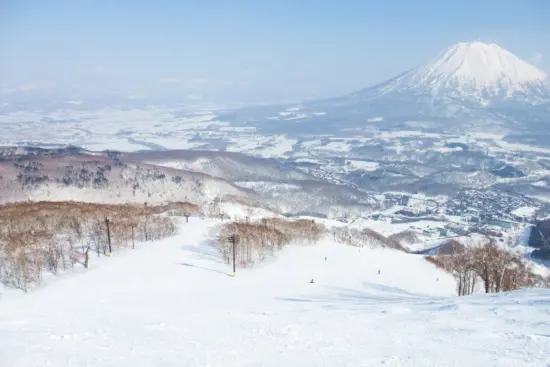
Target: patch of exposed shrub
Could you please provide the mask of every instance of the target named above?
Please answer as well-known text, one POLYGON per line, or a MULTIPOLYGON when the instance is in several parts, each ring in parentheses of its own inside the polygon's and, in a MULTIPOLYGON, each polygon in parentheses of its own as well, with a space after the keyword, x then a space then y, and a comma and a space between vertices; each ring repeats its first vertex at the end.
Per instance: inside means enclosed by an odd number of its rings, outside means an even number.
POLYGON ((70 269, 79 264, 86 267, 89 255, 95 253, 99 257, 108 253, 108 245, 105 219, 109 218, 112 249, 133 245, 136 241, 155 240, 175 234, 177 227, 171 218, 154 214, 157 208, 132 205, 111 205, 74 202, 26 202, 0 205, 0 282, 8 286, 15 287, 26 291, 29 287, 40 282, 44 272, 55 274, 70 269))
POLYGON ((480 283, 486 293, 507 291, 536 286, 547 286, 549 281, 533 273, 528 265, 522 258, 498 247, 491 242, 479 247, 468 248, 455 241, 454 245, 446 253, 433 256, 427 256, 426 260, 451 273, 457 280, 457 295, 462 296, 474 293, 476 289, 476 284, 480 283))
POLYGON ((236 247, 236 261, 238 266, 243 267, 251 267, 258 262, 264 261, 268 257, 288 244, 295 242, 315 243, 320 239, 325 232, 324 227, 309 220, 301 220, 291 221, 275 218, 270 218, 257 223, 233 222, 222 225, 218 236, 221 250, 222 256, 227 263, 232 262, 232 245, 227 238, 232 235, 237 235, 240 241, 236 247))

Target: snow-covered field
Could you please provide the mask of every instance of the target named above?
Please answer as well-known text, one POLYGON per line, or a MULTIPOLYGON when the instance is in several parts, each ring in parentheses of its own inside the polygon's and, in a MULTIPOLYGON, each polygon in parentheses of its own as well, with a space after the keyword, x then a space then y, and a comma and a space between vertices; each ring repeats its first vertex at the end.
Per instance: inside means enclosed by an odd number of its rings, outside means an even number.
POLYGON ((548 366, 550 351, 550 292, 546 290, 528 290, 497 295, 454 298, 454 280, 418 256, 382 249, 360 249, 325 241, 318 245, 288 246, 274 259, 254 269, 238 270, 236 278, 230 277, 231 267, 223 263, 216 248, 209 244, 216 221, 194 219, 188 224, 183 224, 179 235, 154 243, 140 244, 135 251, 127 250, 93 264, 91 269, 51 280, 48 284, 27 294, 6 291, 0 302, 0 365, 12 367, 31 366, 278 366, 548 366))
POLYGON ((202 149, 210 147, 208 142, 215 141, 222 145, 227 144, 226 150, 268 157, 280 157, 292 151, 293 147, 297 140, 289 138, 283 134, 265 136, 257 133, 253 127, 241 126, 231 126, 228 122, 219 120, 209 111, 198 111, 181 116, 177 110, 157 107, 129 110, 109 108, 92 111, 83 111, 67 109, 48 112, 13 112, 0 114, 0 125, 7 132, 0 137, 0 145, 18 145, 25 144, 40 146, 73 144, 87 149, 100 151, 109 149, 123 151, 181 149, 202 149))
POLYGON ((346 165, 350 168, 354 170, 367 171, 373 171, 377 170, 380 166, 378 162, 365 161, 355 160, 348 160, 347 162, 346 160, 346 165))
POLYGON ((527 206, 525 207, 521 207, 513 211, 512 214, 517 215, 515 216, 531 217, 535 214, 538 208, 537 207, 533 207, 527 206))

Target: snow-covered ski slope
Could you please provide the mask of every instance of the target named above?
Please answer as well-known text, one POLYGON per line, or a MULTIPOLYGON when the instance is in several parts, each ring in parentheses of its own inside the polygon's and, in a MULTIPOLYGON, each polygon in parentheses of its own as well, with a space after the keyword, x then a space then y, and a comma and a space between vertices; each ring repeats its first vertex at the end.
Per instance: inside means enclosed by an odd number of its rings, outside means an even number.
POLYGON ((218 251, 210 243, 215 221, 195 219, 188 224, 183 224, 180 235, 153 243, 140 244, 136 250, 125 250, 92 265, 91 269, 53 279, 48 284, 27 294, 7 292, 0 301, 0 367, 36 366, 74 367, 225 366, 328 366, 332 367, 347 366, 548 366, 550 362, 550 292, 546 290, 529 290, 497 295, 455 298, 453 279, 419 257, 390 250, 355 248, 326 241, 317 245, 289 246, 270 262, 249 270, 238 270, 236 278, 231 277, 231 267, 221 261, 218 251))

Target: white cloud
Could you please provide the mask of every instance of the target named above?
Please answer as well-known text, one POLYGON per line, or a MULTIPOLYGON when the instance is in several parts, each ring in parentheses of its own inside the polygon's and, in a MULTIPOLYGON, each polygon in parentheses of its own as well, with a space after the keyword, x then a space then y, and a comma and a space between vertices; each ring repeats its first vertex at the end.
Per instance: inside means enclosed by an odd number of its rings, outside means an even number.
POLYGON ((99 73, 103 73, 106 69, 106 67, 102 65, 98 65, 93 68, 94 72, 99 73))
POLYGON ((78 105, 79 105, 83 103, 83 101, 81 100, 68 100, 64 102, 67 104, 78 105))
POLYGON ((7 86, 3 86, 1 87, 0 88, 0 95, 7 95, 13 93, 17 91, 15 88, 11 88, 7 86))
POLYGON ((181 80, 175 77, 171 76, 166 76, 158 79, 159 84, 167 85, 182 84, 189 88, 198 88, 206 85, 209 81, 207 78, 197 77, 190 78, 186 80, 181 80))
POLYGON ((537 64, 541 61, 543 57, 542 53, 538 52, 536 53, 535 53, 532 59, 532 61, 536 64, 537 64))
POLYGON ((208 78, 196 77, 187 80, 187 85, 190 86, 199 86, 208 83, 208 78))
POLYGON ((189 101, 190 100, 196 101, 203 100, 203 96, 196 94, 190 94, 186 95, 186 97, 189 101))
POLYGON ((39 89, 46 87, 47 86, 42 86, 38 84, 34 84, 30 83, 32 84, 26 84, 18 86, 17 89, 19 91, 23 91, 23 92, 36 90, 39 89))
POLYGON ((5 84, 1 86, 0 87, 0 94, 5 95, 18 92, 29 92, 41 89, 53 88, 54 84, 50 83, 46 84, 28 83, 16 86, 9 86, 5 84))
POLYGON ((146 98, 147 97, 143 94, 139 93, 130 92, 126 95, 125 96, 126 98, 132 100, 138 100, 146 98))
POLYGON ((164 84, 174 84, 179 83, 179 79, 178 79, 174 77, 163 77, 159 79, 159 83, 164 84))

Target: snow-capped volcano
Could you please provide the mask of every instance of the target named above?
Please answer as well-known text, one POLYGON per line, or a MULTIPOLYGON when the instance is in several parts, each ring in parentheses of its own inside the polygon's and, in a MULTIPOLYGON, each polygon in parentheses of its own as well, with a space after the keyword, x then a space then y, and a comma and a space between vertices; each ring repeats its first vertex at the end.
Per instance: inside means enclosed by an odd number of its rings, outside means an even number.
POLYGON ((550 120, 550 78, 542 71, 522 60, 512 53, 495 44, 476 42, 458 43, 446 49, 436 58, 382 83, 342 96, 303 103, 299 106, 300 116, 298 120, 279 118, 277 124, 273 123, 274 110, 266 110, 266 117, 262 119, 253 114, 242 114, 242 121, 250 121, 252 116, 258 126, 269 131, 307 133, 323 131, 329 133, 346 129, 364 128, 364 125, 396 128, 409 126, 409 122, 422 124, 423 128, 465 130, 479 129, 484 130, 490 126, 501 130, 506 127, 510 130, 534 133, 542 132, 547 133, 550 120))
POLYGON ((446 49, 436 58, 418 67, 401 74, 387 81, 344 96, 307 104, 302 112, 307 113, 308 109, 326 112, 324 118, 317 118, 312 123, 336 128, 345 125, 355 128, 374 116, 380 117, 380 124, 398 124, 419 119, 437 124, 453 122, 453 127, 462 124, 481 126, 487 123, 521 125, 529 124, 537 128, 547 129, 547 123, 550 119, 550 96, 549 77, 543 72, 498 45, 479 42, 457 43, 446 49))
POLYGON ((409 71, 377 87, 379 93, 400 92, 410 92, 428 94, 434 97, 442 97, 446 95, 455 98, 462 98, 479 102, 483 105, 489 104, 495 98, 500 100, 512 97, 519 94, 523 98, 527 97, 534 103, 547 99, 547 93, 545 85, 548 79, 546 74, 508 51, 495 44, 488 44, 480 42, 454 44, 446 50, 437 58, 415 69, 409 71))

